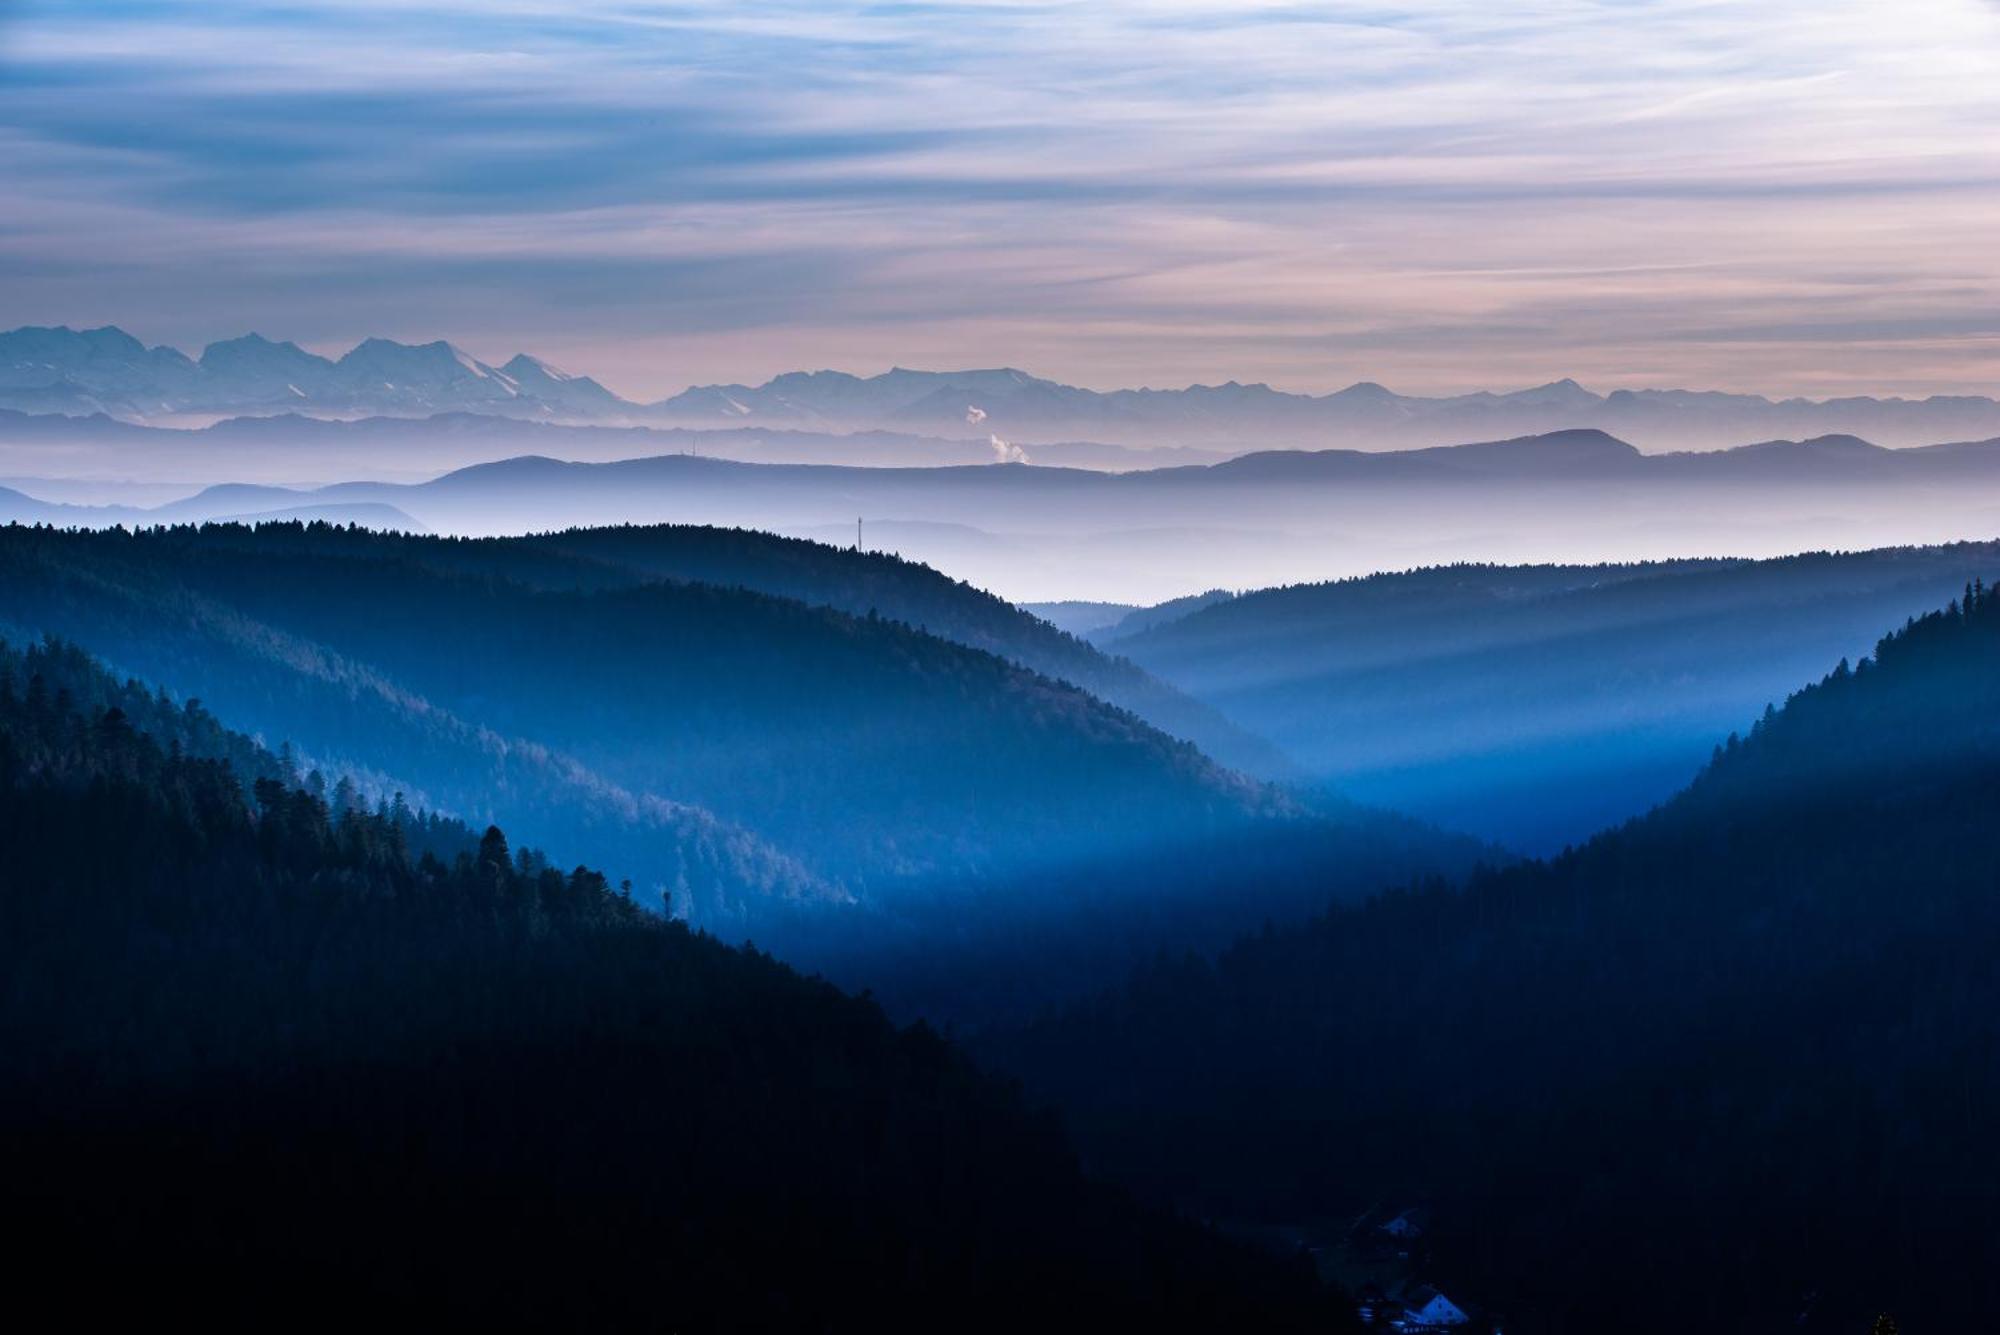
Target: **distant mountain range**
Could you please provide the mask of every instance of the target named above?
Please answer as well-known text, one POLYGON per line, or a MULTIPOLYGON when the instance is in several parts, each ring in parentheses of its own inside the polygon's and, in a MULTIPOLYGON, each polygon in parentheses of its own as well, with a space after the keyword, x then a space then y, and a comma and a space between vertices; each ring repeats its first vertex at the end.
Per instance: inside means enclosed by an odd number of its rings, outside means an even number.
POLYGON ((1569 379, 1510 393, 1485 392, 1433 398, 1397 394, 1379 384, 1362 383, 1322 396, 1287 393, 1263 384, 1192 385, 1183 389, 1087 390, 1010 369, 935 373, 898 369, 867 379, 830 371, 782 375, 760 386, 696 387, 654 408, 675 421, 857 428, 870 425, 933 433, 973 423, 1008 440, 1032 442, 1078 439, 1133 445, 1171 445, 1242 449, 1279 445, 1380 449, 1443 444, 1588 426, 1611 431, 1650 450, 1720 447, 1762 437, 1856 433, 1897 446, 2000 433, 2000 403, 1984 397, 1793 399, 1668 389, 1595 393, 1569 379))
MULTIPOLYGON (((1510 440, 1402 451, 1261 451, 1214 464, 1113 472, 1031 465, 888 467, 746 463, 680 453, 590 463, 526 455, 459 469, 421 482, 356 481, 308 488, 248 485, 212 487, 163 505, 52 505, 19 476, 0 499, 0 520, 68 525, 157 524, 279 514, 459 534, 504 535, 580 525, 674 523, 765 529, 844 546, 861 545, 913 558, 1017 602, 1063 597, 1136 604, 1222 587, 1239 589, 1472 560, 1507 564, 1655 560, 1693 555, 1749 557, 1948 542, 2000 534, 2000 439, 1891 450, 1851 436, 1770 442, 1719 451, 1648 455, 1602 431, 1581 429, 1510 440)), ((193 433, 126 426, 119 450, 139 461, 177 449, 193 433)), ((389 423, 304 423, 328 440, 394 441, 389 423)), ((315 451, 318 472, 366 476, 335 444, 315 451)), ((220 455, 201 471, 227 476, 220 455)), ((572 433, 591 429, 543 426, 534 431, 572 433)), ((246 462, 278 451, 245 450, 246 462)))
MULTIPOLYGON (((597 462, 658 455, 686 454, 744 462, 822 463, 872 467, 923 467, 995 463, 998 459, 989 440, 883 431, 836 432, 735 426, 708 428, 642 426, 535 421, 483 411, 436 412, 426 416, 314 417, 297 410, 231 417, 205 423, 140 424, 96 412, 86 416, 26 412, 0 407, 0 477, 59 475, 67 479, 228 477, 238 481, 294 483, 361 474, 390 478, 427 478, 447 469, 526 453, 597 462)), ((1034 463, 1106 471, 1218 462, 1231 456, 1225 451, 1175 447, 1146 449, 1079 441, 1034 447, 1034 463)))
POLYGON ((1004 458, 1010 447, 1079 441, 1136 447, 1183 446, 1235 451, 1272 445, 1384 448, 1429 445, 1591 427, 1615 433, 1647 450, 1718 447, 1761 438, 1855 434, 1892 447, 2000 435, 2000 402, 1985 396, 1791 398, 1673 389, 1594 392, 1568 379, 1520 391, 1434 397, 1404 396, 1372 382, 1317 396, 1234 382, 1173 389, 1089 390, 1010 368, 935 372, 898 368, 867 378, 836 371, 790 372, 758 385, 706 385, 651 404, 625 400, 588 376, 568 374, 524 353, 492 366, 441 340, 417 345, 370 337, 335 360, 255 334, 211 344, 194 359, 170 347, 149 347, 116 327, 82 330, 30 326, 0 334, 0 407, 31 413, 96 414, 137 422, 292 412, 313 416, 418 416, 459 411, 552 422, 849 432, 879 430, 991 442, 1004 458))
POLYGON ((208 345, 197 359, 165 346, 149 347, 114 326, 83 331, 31 326, 0 334, 0 404, 27 411, 86 415, 99 412, 121 419, 143 421, 176 416, 298 410, 330 415, 366 414, 421 415, 450 410, 482 409, 510 416, 592 418, 616 414, 629 405, 588 377, 572 377, 524 354, 497 368, 478 361, 443 340, 416 346, 370 337, 335 361, 255 334, 208 345))
MULTIPOLYGON (((715 483, 745 491, 795 491, 869 500, 910 495, 940 498, 969 492, 1079 500, 1090 506, 1121 497, 1174 496, 1245 487, 1430 488, 1589 485, 1672 487, 1756 483, 1793 487, 2000 482, 2000 437, 1892 449, 1849 434, 1759 442, 1726 449, 1649 454, 1604 431, 1580 428, 1502 440, 1398 450, 1272 450, 1247 453, 1209 463, 1121 471, 1027 464, 890 466, 728 458, 690 449, 653 455, 563 458, 533 453, 488 460, 419 483, 353 482, 308 489, 241 485, 211 486, 199 496, 150 511, 101 506, 102 516, 118 523, 147 513, 161 519, 217 518, 216 503, 282 508, 304 502, 398 501, 528 482, 552 504, 540 522, 564 518, 557 498, 604 495, 628 498, 642 508, 648 484, 667 483, 676 497, 715 483)), ((278 445, 286 438, 327 451, 316 456, 330 467, 366 454, 369 445, 468 435, 492 444, 527 443, 629 447, 708 437, 714 433, 567 428, 455 415, 412 421, 377 418, 342 423, 301 418, 233 419, 195 432, 97 421, 135 463, 185 450, 188 439, 278 445)), ((0 449, 87 445, 93 438, 78 419, 0 411, 0 449)), ((211 468, 232 462, 227 452, 199 456, 211 468)))

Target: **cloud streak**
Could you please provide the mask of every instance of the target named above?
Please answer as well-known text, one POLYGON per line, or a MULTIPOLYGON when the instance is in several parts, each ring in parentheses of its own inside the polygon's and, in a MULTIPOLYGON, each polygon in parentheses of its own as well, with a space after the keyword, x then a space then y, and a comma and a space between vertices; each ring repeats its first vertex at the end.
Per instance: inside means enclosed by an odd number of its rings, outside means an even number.
POLYGON ((1574 373, 1605 385, 1671 382, 1806 393, 1995 389, 2000 276, 1990 232, 2000 201, 2000 15, 1968 0, 1782 0, 1746 7, 1697 0, 1242 4, 452 3, 244 4, 12 5, 0 11, 0 294, 21 320, 125 323, 149 339, 189 344, 259 326, 334 345, 371 333, 449 337, 477 351, 528 345, 594 367, 635 397, 802 365, 1017 364, 1097 384, 1239 377, 1316 390, 1367 377, 1422 391, 1504 385, 1574 373))

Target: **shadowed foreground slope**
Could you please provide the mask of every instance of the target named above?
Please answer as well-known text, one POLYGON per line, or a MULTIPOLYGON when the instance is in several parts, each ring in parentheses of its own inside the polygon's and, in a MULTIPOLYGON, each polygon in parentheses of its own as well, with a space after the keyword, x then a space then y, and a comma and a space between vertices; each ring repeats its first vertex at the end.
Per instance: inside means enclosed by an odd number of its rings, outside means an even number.
POLYGON ((501 836, 294 787, 276 759, 206 716, 100 675, 72 651, 0 651, 0 841, 9 861, 0 903, 0 1154, 24 1237, 13 1246, 15 1302, 54 1302, 80 1323, 182 1314, 214 1328, 429 1322, 517 1329, 802 1330, 1113 1328, 1312 1330, 1338 1316, 1307 1276, 1126 1201, 1080 1177, 1058 1131, 927 1030, 893 1028, 872 1005, 641 912, 587 868, 562 873, 501 836), (76 1275, 108 1264, 116 1279, 79 1288, 76 1275))

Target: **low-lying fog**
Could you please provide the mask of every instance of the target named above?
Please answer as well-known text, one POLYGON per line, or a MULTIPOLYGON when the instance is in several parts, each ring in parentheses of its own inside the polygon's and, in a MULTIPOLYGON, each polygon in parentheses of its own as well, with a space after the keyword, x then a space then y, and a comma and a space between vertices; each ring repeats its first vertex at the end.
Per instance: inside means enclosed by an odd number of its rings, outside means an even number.
POLYGON ((463 441, 427 422, 421 454, 405 427, 290 421, 299 442, 197 448, 188 434, 111 425, 115 438, 0 440, 0 519, 86 526, 294 516, 462 534, 505 534, 581 525, 669 522, 747 527, 902 554, 1017 601, 1092 600, 1146 604, 1215 587, 1253 588, 1453 562, 1602 562, 1712 555, 1757 556, 1984 538, 2000 532, 2000 448, 1993 443, 1888 452, 1848 437, 1703 455, 1644 456, 1601 432, 1569 432, 1489 445, 1385 454, 1273 453, 1119 473, 1033 464, 968 464, 930 468, 742 462, 691 452, 628 458, 629 433, 560 428, 562 444, 590 448, 567 461, 520 455, 445 471, 441 468, 552 437, 534 423, 497 442, 486 425, 463 441), (339 451, 314 439, 333 429, 339 451))

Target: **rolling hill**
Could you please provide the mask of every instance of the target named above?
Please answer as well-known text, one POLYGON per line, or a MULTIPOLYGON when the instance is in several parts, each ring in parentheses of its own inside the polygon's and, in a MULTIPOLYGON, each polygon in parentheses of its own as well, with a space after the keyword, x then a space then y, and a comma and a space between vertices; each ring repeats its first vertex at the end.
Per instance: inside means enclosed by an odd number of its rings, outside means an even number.
POLYGON ((505 569, 509 577, 545 588, 606 588, 669 580, 747 589, 865 617, 871 614, 1010 660, 1050 678, 1071 683, 1142 718, 1164 732, 1193 743, 1222 764, 1262 778, 1287 777, 1293 768, 1279 750, 1121 658, 1113 657, 982 590, 890 553, 843 548, 753 531, 690 526, 656 525, 585 529, 447 546, 385 538, 377 545, 401 559, 462 570, 505 569))

